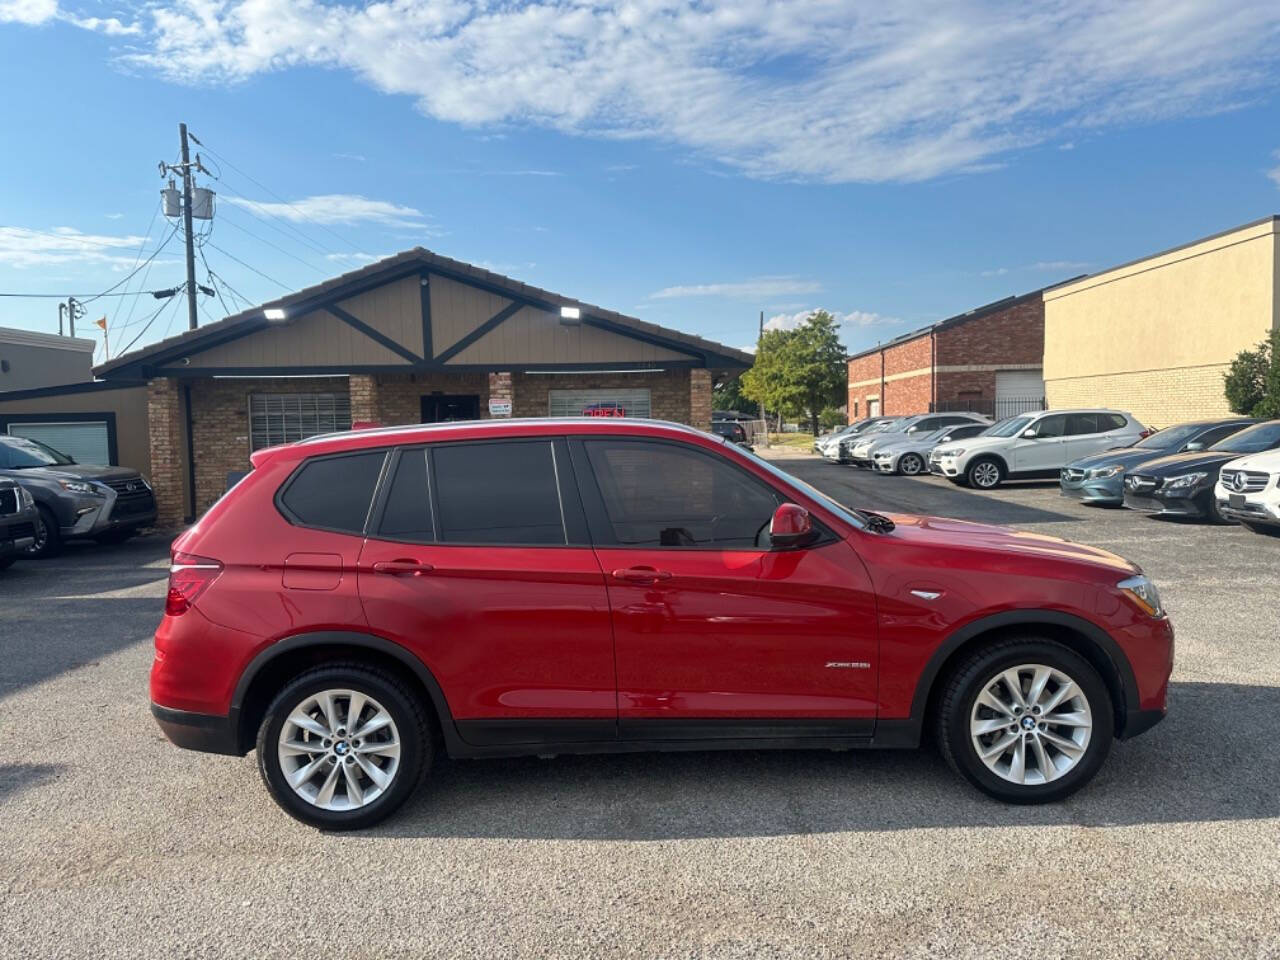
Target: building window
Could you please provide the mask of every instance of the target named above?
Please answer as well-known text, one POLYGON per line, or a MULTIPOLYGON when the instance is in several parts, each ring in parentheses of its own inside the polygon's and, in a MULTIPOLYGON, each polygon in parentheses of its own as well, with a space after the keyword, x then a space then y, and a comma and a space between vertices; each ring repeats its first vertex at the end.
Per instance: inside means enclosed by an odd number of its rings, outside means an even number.
POLYGON ((584 416, 607 417, 646 418, 651 417, 650 389, 596 389, 578 390, 550 389, 548 415, 554 417, 579 417, 584 416))
POLYGON ((280 444, 295 442, 316 435, 351 429, 350 399, 346 393, 313 393, 279 394, 251 393, 249 397, 250 444, 253 451, 280 444))

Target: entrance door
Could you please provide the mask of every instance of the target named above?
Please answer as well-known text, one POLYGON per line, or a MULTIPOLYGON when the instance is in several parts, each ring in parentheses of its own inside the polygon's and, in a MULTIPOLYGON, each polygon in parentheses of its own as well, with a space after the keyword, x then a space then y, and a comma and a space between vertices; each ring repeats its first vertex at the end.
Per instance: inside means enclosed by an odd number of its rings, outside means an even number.
POLYGON ((869 418, 879 417, 881 408, 879 398, 875 398, 868 401, 867 414, 869 418))
POLYGON ((849 545, 831 536, 804 549, 771 549, 767 532, 771 516, 784 495, 726 458, 674 443, 609 439, 575 442, 573 450, 594 541, 608 586, 616 650, 620 734, 625 740, 871 736, 876 710, 876 601, 868 578, 849 545))
POLYGON ((474 420, 479 418, 479 395, 422 395, 421 402, 421 423, 432 423, 474 420))

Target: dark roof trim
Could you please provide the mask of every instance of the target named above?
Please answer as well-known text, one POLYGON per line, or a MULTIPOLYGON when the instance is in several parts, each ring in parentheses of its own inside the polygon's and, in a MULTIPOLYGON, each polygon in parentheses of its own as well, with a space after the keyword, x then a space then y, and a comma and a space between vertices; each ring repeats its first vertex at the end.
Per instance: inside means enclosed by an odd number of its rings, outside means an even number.
POLYGON ((1010 308, 1042 297, 1045 290, 1051 288, 1045 287, 1017 296, 1009 296, 907 333, 849 356, 845 360, 851 361, 875 354, 881 351, 922 337, 938 331, 962 325, 968 322, 998 313, 1010 308))
POLYGON ((147 386, 144 379, 122 379, 87 381, 46 387, 0 392, 0 404, 9 401, 44 397, 80 394, 147 386))
POLYGON ((418 247, 290 295, 263 304, 204 327, 169 338, 99 365, 94 371, 103 376, 145 376, 169 361, 180 359, 249 334, 267 325, 262 311, 279 307, 297 315, 324 308, 373 288, 411 276, 438 275, 543 310, 557 312, 562 305, 579 305, 584 321, 616 333, 663 343, 671 348, 702 359, 706 366, 739 370, 751 366, 751 355, 717 343, 669 329, 551 292, 434 253, 418 247))
MULTIPOLYGON (((488 372, 500 370, 512 372, 586 371, 621 372, 699 368, 703 362, 694 358, 675 360, 567 363, 533 363, 511 364, 499 367, 492 364, 342 365, 235 367, 207 367, 185 366, 149 368, 152 376, 180 379, 230 377, 236 378, 317 377, 342 377, 352 374, 414 374, 488 372)), ((132 381, 125 385, 145 385, 145 381, 132 381)), ((6 397, 0 394, 0 402, 6 397)))

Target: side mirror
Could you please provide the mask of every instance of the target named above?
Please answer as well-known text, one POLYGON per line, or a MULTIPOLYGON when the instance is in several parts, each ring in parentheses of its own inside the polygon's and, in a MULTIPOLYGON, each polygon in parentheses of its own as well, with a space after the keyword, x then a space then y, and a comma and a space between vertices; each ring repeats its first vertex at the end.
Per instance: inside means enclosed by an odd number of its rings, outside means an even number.
POLYGON ((1026 439, 1036 439, 1038 435, 1034 427, 1026 430, 1022 433, 1022 437, 1026 439))
POLYGON ((815 536, 811 518, 807 509, 793 503, 783 503, 776 509, 770 523, 770 538, 773 545, 780 547, 790 547, 802 545, 810 541, 815 536))
POLYGON ((1205 449, 1204 443, 1200 441, 1190 441, 1184 446, 1183 451, 1188 452, 1197 451, 1205 449))

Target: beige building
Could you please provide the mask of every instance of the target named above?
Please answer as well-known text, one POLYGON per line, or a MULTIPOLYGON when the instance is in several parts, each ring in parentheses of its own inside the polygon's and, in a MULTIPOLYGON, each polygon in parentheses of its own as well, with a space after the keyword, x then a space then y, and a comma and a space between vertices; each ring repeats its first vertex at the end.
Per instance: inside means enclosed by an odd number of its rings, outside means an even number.
POLYGON ((1181 420, 1229 414, 1223 390, 1223 374, 1240 351, 1254 346, 1280 324, 1280 246, 1277 241, 1280 218, 1273 216, 1045 290, 1045 394, 1050 408, 1102 405, 1130 411, 1144 423, 1162 427, 1181 420))
POLYGON ((418 248, 377 262, 324 283, 117 357, 95 369, 97 382, 0 394, 0 425, 15 431, 51 430, 50 424, 78 424, 87 444, 90 432, 98 438, 97 460, 139 467, 155 488, 161 525, 175 525, 202 513, 249 465, 252 451, 363 423, 391 425, 493 417, 600 416, 653 417, 710 429, 712 384, 717 376, 745 370, 753 358, 741 351, 557 294, 418 248))

